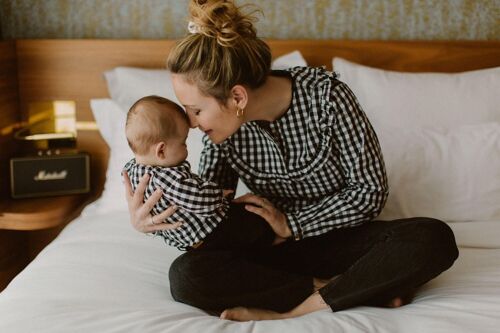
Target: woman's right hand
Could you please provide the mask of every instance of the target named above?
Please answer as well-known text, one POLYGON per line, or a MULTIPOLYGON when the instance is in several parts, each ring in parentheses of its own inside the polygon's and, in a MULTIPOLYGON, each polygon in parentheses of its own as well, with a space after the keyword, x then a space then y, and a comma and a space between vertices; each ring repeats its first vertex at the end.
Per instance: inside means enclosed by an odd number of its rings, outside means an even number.
POLYGON ((151 233, 156 231, 174 229, 182 225, 183 221, 180 221, 173 224, 167 223, 162 223, 163 221, 174 213, 177 207, 171 206, 161 213, 157 215, 151 215, 150 212, 154 206, 159 200, 162 195, 162 189, 158 188, 143 204, 144 193, 149 180, 149 174, 145 174, 141 179, 134 193, 127 173, 123 171, 123 178, 126 189, 126 198, 130 216, 130 220, 133 227, 140 232, 147 233, 151 233))

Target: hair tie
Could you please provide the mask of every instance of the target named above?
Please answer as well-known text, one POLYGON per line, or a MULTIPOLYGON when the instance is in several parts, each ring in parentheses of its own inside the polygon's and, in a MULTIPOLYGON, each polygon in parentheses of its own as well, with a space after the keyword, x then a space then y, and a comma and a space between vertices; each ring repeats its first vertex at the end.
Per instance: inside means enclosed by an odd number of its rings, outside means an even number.
POLYGON ((195 22, 191 21, 189 21, 188 25, 188 29, 189 33, 194 34, 199 33, 200 31, 199 27, 195 22))

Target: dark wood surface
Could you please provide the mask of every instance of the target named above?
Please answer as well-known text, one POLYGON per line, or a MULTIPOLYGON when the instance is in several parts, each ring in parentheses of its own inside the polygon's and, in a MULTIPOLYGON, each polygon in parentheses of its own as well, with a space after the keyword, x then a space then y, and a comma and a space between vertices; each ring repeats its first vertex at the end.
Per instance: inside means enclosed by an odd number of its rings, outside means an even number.
POLYGON ((28 249, 27 234, 19 231, 0 230, 0 291, 2 291, 8 284, 29 262, 28 249))
POLYGON ((11 126, 19 121, 21 118, 19 103, 17 72, 17 62, 15 44, 12 40, 7 42, 0 42, 0 202, 9 196, 9 158, 14 152, 16 148, 13 143, 11 126))
POLYGON ((37 230, 51 228, 67 223, 80 214, 81 211, 90 199, 88 194, 75 194, 71 195, 55 196, 39 198, 13 199, 9 199, 3 200, 0 204, 0 229, 17 230, 37 230))

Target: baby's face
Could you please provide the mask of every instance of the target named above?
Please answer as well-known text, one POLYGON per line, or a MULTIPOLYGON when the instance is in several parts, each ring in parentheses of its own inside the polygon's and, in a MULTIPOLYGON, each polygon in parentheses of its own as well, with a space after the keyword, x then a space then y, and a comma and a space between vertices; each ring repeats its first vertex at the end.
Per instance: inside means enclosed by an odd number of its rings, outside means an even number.
POLYGON ((186 159, 188 155, 186 141, 189 131, 189 127, 187 121, 176 116, 177 131, 177 135, 169 139, 167 143, 167 152, 166 157, 164 162, 172 166, 178 165, 186 159))

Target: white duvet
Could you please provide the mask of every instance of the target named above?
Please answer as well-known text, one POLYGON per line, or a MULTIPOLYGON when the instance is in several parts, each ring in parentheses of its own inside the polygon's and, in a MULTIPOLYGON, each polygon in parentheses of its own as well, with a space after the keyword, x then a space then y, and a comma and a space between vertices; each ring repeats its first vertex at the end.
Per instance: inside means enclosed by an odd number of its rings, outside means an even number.
POLYGON ((218 319, 196 308, 173 301, 169 290, 168 273, 169 265, 181 252, 165 245, 161 239, 148 237, 133 230, 128 221, 128 214, 123 211, 97 215, 89 206, 82 216, 71 223, 0 295, 0 332, 241 332, 454 332, 499 332, 500 322, 500 223, 484 222, 451 224, 460 247, 460 255, 453 267, 419 289, 413 303, 396 309, 359 307, 335 313, 324 310, 293 319, 241 323, 218 319))

